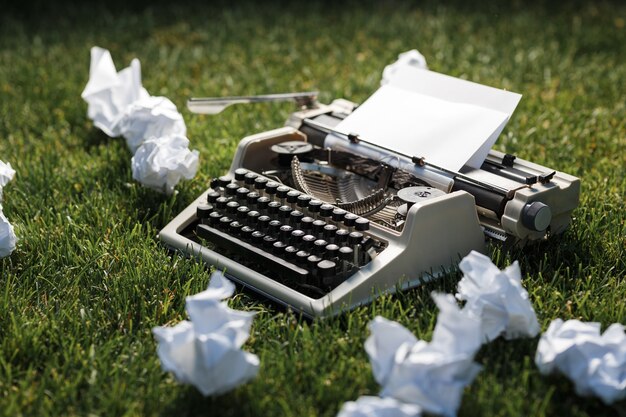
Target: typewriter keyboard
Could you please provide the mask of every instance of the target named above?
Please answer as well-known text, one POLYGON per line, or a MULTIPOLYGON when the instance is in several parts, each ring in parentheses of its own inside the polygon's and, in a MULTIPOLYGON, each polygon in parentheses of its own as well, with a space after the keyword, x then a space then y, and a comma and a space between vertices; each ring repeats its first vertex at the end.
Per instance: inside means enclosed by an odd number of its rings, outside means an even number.
POLYGON ((197 218, 196 235, 215 251, 288 286, 313 296, 322 296, 342 282, 357 270, 365 265, 385 248, 385 242, 371 234, 369 220, 324 202, 259 174, 243 169, 237 169, 233 181, 229 176, 212 179, 206 201, 197 204, 197 218))

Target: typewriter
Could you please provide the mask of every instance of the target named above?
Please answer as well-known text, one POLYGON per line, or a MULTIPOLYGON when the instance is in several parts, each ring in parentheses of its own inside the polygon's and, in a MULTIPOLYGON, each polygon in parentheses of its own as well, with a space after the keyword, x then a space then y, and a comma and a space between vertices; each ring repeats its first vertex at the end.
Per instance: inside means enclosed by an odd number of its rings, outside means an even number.
POLYGON ((565 230, 579 199, 579 179, 492 149, 480 169, 463 168, 460 172, 453 172, 424 160, 371 144, 364 138, 336 130, 336 126, 357 108, 356 104, 340 98, 327 105, 317 102, 313 93, 220 99, 190 99, 188 107, 197 113, 216 113, 229 104, 295 98, 301 109, 290 116, 284 127, 241 139, 228 174, 210 181, 210 187, 160 232, 160 239, 168 246, 223 270, 230 279, 308 317, 331 316, 369 302, 380 295, 415 286, 446 273, 472 250, 484 251, 486 239, 521 245, 546 239, 565 230))

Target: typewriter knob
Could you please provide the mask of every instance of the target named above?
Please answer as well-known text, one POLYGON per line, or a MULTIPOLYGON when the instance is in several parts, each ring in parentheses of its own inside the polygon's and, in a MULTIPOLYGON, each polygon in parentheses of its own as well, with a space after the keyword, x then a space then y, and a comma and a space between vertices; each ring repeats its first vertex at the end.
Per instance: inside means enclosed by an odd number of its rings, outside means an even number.
POLYGON ((300 159, 313 150, 313 146, 309 143, 301 141, 286 141, 272 146, 270 149, 278 155, 278 161, 280 165, 287 166, 291 163, 293 156, 298 156, 300 159))
POLYGON ((549 206, 539 201, 537 201, 526 204, 522 210, 522 224, 532 230, 540 232, 546 230, 550 224, 552 216, 551 210, 549 206))
POLYGON ((236 170, 235 171, 235 180, 238 181, 244 181, 245 177, 248 172, 246 169, 240 168, 236 170))

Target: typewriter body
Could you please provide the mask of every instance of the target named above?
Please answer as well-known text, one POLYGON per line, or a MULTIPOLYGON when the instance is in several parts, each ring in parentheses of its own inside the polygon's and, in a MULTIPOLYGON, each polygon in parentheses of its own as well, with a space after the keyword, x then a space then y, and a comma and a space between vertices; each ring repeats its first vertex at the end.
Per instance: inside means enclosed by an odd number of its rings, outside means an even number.
POLYGON ((428 162, 373 145, 358 136, 333 129, 358 106, 339 98, 328 105, 311 101, 290 117, 284 127, 241 139, 228 174, 212 181, 209 188, 160 232, 160 239, 169 246, 223 270, 231 279, 309 317, 330 316, 369 302, 381 294, 415 286, 447 272, 472 250, 483 251, 487 238, 516 245, 546 239, 565 230, 578 203, 579 180, 575 177, 492 150, 480 169, 465 168, 459 172, 452 172, 428 162))

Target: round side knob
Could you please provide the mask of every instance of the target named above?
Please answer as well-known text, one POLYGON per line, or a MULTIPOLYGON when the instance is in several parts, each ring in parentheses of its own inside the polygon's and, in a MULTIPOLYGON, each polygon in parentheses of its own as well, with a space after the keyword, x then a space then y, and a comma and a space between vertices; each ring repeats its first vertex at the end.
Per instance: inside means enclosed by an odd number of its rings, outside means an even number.
POLYGON ((522 224, 532 230, 541 232, 547 229, 550 224, 552 216, 551 210, 549 206, 539 201, 537 201, 526 204, 522 210, 522 224))

